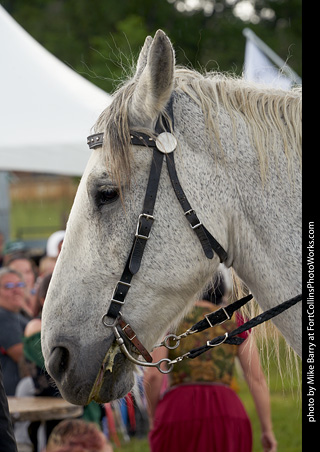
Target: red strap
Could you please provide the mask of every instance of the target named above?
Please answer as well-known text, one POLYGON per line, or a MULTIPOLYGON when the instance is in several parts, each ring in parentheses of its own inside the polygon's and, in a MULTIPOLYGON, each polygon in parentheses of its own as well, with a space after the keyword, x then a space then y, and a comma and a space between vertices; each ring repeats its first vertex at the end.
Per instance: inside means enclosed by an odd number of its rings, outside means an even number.
POLYGON ((136 429, 136 421, 135 416, 134 403, 133 398, 131 393, 128 393, 125 399, 126 399, 128 415, 131 431, 135 431, 136 429))
POLYGON ((108 423, 109 433, 110 437, 113 440, 117 447, 121 448, 121 444, 119 438, 117 434, 114 416, 113 415, 112 408, 110 403, 107 403, 103 406, 105 407, 105 411, 108 423))

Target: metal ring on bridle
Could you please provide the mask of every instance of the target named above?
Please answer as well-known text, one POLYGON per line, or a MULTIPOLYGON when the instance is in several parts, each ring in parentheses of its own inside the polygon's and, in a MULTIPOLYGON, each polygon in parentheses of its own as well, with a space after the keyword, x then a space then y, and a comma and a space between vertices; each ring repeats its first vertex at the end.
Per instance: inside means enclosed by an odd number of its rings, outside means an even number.
POLYGON ((168 334, 163 341, 163 345, 168 349, 173 350, 177 348, 180 344, 180 337, 175 335, 176 334, 168 334), (170 345, 169 341, 172 340, 176 341, 177 342, 173 345, 170 345))
POLYGON ((112 323, 108 323, 106 320, 106 318, 109 318, 107 314, 104 314, 102 318, 102 323, 107 327, 111 328, 115 327, 118 321, 117 317, 116 319, 111 319, 113 320, 112 323))

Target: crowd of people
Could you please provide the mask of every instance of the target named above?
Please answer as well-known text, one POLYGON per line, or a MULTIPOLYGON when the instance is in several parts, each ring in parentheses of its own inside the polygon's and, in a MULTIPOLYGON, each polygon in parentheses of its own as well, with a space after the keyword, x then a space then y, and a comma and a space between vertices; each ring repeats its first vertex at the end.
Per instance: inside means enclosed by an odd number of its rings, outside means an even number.
MULTIPOLYGON (((59 427, 60 421, 56 420, 41 422, 15 422, 13 431, 10 425, 6 396, 27 397, 32 396, 61 397, 58 390, 45 370, 44 362, 41 349, 41 314, 54 267, 62 246, 65 231, 57 231, 48 238, 45 255, 39 260, 37 266, 35 259, 30 258, 23 250, 10 249, 5 253, 1 252, 0 273, 0 356, 1 374, 0 451, 36 452, 43 451, 52 435, 53 430, 59 427), (12 449, 6 441, 12 441, 12 449)), ((88 407, 84 407, 84 413, 82 418, 68 424, 68 435, 64 434, 62 430, 57 430, 61 437, 60 443, 50 440, 50 451, 57 451, 78 450, 82 452, 87 446, 94 445, 99 452, 111 452, 112 448, 105 435, 101 434, 101 407, 93 402, 88 407)))
MULTIPOLYGON (((36 266, 34 261, 20 252, 9 253, 1 256, 0 267, 0 450, 24 452, 87 452, 113 452, 109 437, 119 446, 117 435, 112 436, 112 426, 114 422, 111 405, 100 406, 94 402, 84 409, 84 414, 81 419, 58 421, 48 421, 44 424, 39 422, 16 422, 12 431, 5 396, 38 396, 61 397, 45 369, 41 348, 41 313, 52 274, 64 237, 64 231, 57 231, 48 239, 46 253, 36 266), (105 428, 103 420, 109 423, 109 428, 105 428), (9 447, 6 441, 12 441, 13 447, 9 447), (5 448, 1 450, 1 442, 5 448)), ((261 441, 264 452, 276 452, 277 444, 272 427, 269 394, 256 346, 250 334, 246 333, 244 337, 245 341, 239 346, 224 344, 211 350, 195 360, 186 360, 178 364, 169 376, 161 373, 155 368, 149 368, 144 372, 142 390, 148 415, 147 426, 150 430, 149 441, 151 452, 189 452, 252 452, 252 433, 251 422, 241 401, 236 392, 235 377, 235 363, 238 358, 253 398, 261 427, 261 441)), ((185 331, 207 314, 225 305, 227 299, 225 281, 220 277, 219 282, 197 302, 191 313, 180 325, 178 333, 185 331)), ((153 351, 154 361, 166 357, 172 359, 204 343, 215 335, 221 335, 237 327, 244 320, 238 314, 221 325, 216 325, 213 332, 208 330, 192 336, 180 344, 179 351, 160 348, 153 351)), ((127 418, 134 410, 135 400, 130 393, 123 401, 127 408, 127 418)))
MULTIPOLYGON (((6 396, 41 396, 60 397, 59 393, 53 386, 48 375, 45 371, 40 344, 41 318, 42 308, 53 269, 60 250, 64 235, 64 231, 58 231, 48 240, 46 254, 36 265, 36 261, 30 258, 24 250, 7 247, 7 251, 2 253, 0 273, 0 359, 3 388, 6 396)), ((32 422, 16 422, 14 426, 14 435, 19 452, 38 451, 38 430, 40 423, 32 422)), ((45 438, 47 439, 54 425, 47 421, 46 426, 45 438)))
POLYGON ((25 341, 26 337, 40 332, 41 322, 41 312, 50 278, 63 241, 64 231, 57 231, 48 239, 46 255, 39 262, 38 268, 32 259, 22 252, 9 252, 3 255, 0 274, 0 360, 2 368, 4 388, 8 396, 14 396, 19 382, 28 371, 25 361, 25 341), (52 265, 47 265, 49 260, 52 265), (52 237, 55 241, 53 246, 52 237))

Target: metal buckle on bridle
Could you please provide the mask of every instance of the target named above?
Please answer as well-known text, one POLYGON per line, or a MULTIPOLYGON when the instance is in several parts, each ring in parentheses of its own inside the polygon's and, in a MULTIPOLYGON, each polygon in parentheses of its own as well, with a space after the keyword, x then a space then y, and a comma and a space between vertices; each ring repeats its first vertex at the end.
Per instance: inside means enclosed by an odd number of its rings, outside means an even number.
POLYGON ((223 311, 226 317, 225 319, 218 323, 212 324, 209 318, 209 317, 212 313, 205 314, 204 316, 211 327, 222 324, 231 318, 224 307, 222 307, 218 310, 221 311, 223 311))
MULTIPOLYGON (((124 305, 125 301, 126 300, 119 300, 115 298, 115 295, 119 289, 119 285, 120 287, 122 285, 129 289, 131 286, 131 284, 123 281, 119 280, 116 285, 111 299, 111 303, 115 303, 121 306, 124 305)), ((113 319, 111 323, 110 323, 105 320, 109 318, 108 314, 105 314, 102 318, 102 323, 107 327, 114 327, 117 323, 117 318, 113 319)))
POLYGON ((145 218, 148 220, 154 221, 155 219, 152 215, 148 215, 148 214, 143 213, 139 215, 138 220, 138 221, 136 229, 135 237, 138 238, 142 239, 147 240, 150 238, 150 231, 148 235, 149 236, 145 236, 141 234, 139 234, 139 229, 141 224, 140 220, 142 219, 140 218, 145 218))
POLYGON ((197 224, 193 225, 190 223, 190 225, 191 229, 195 230, 196 229, 202 225, 202 224, 197 215, 194 209, 191 209, 185 212, 184 213, 185 216, 189 215, 193 213, 198 222, 197 224))
POLYGON ((131 286, 131 284, 122 281, 118 281, 118 282, 114 290, 111 300, 111 302, 113 302, 117 304, 122 305, 125 303, 125 300, 119 300, 114 298, 116 293, 119 289, 119 285, 121 284, 125 286, 126 287, 130 288, 131 286))
MULTIPOLYGON (((130 328, 130 326, 128 323, 123 327, 121 328, 123 332, 127 334, 125 330, 128 328, 130 328)), ((131 342, 136 336, 135 332, 132 337, 130 337, 127 335, 128 338, 131 342)))

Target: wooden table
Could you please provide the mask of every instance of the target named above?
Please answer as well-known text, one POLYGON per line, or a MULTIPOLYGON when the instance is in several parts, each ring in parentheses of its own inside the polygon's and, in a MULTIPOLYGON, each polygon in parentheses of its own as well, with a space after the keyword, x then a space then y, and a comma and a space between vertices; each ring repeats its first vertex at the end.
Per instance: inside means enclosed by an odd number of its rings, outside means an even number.
POLYGON ((56 420, 68 418, 75 418, 81 416, 83 413, 83 407, 81 406, 73 405, 61 398, 47 397, 17 397, 9 396, 8 399, 9 411, 11 415, 13 422, 20 421, 39 421, 56 420))

